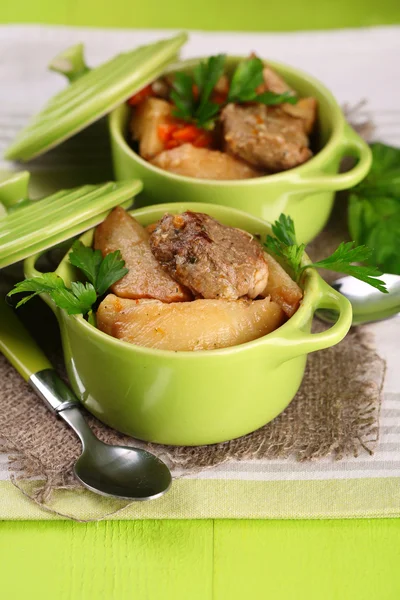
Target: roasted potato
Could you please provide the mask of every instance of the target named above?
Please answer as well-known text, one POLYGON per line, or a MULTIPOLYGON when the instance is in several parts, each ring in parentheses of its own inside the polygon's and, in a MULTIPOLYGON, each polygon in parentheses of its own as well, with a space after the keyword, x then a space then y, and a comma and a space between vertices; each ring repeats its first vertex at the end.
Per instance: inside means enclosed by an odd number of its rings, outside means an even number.
POLYGON ((110 293, 101 303, 97 312, 97 324, 99 329, 106 333, 124 341, 148 347, 176 351, 211 350, 245 343, 265 335, 274 330, 282 324, 285 318, 282 308, 268 298, 253 301, 245 300, 214 300, 200 299, 192 302, 165 304, 158 301, 121 299, 110 293))
POLYGON ((265 91, 271 91, 277 94, 281 94, 289 91, 293 93, 293 90, 279 74, 275 70, 268 66, 265 66, 263 70, 263 77, 264 81, 265 91))
POLYGON ((147 160, 151 159, 163 150, 164 146, 158 135, 158 126, 168 123, 172 109, 172 105, 164 99, 149 97, 135 108, 130 124, 130 129, 134 140, 139 141, 139 152, 141 156, 147 160))
POLYGON ((176 302, 189 300, 193 297, 188 290, 175 281, 165 272, 152 254, 149 243, 149 233, 121 207, 116 207, 108 216, 105 221, 96 228, 94 243, 95 248, 100 250, 104 256, 119 249, 129 273, 111 287, 112 291, 120 297, 133 299, 144 298, 152 298, 167 302, 176 302))
POLYGON ((270 296, 273 301, 280 305, 287 316, 290 317, 296 312, 303 295, 301 288, 290 277, 279 263, 268 253, 263 253, 269 269, 268 282, 261 296, 270 296))
POLYGON ((293 105, 286 103, 282 105, 282 109, 288 114, 296 118, 301 119, 305 133, 310 134, 314 126, 316 120, 317 114, 317 101, 314 97, 300 98, 297 103, 293 105))
POLYGON ((223 152, 196 147, 190 144, 184 144, 176 148, 164 151, 149 161, 154 165, 168 171, 181 175, 203 179, 226 180, 244 179, 256 177, 263 174, 244 162, 233 157, 223 152))

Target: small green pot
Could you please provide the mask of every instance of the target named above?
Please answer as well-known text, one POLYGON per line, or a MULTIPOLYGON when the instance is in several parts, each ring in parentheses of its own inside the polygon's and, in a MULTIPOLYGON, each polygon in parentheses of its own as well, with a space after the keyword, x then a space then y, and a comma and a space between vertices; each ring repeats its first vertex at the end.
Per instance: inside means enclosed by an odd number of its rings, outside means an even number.
MULTIPOLYGON (((291 215, 294 220, 299 241, 307 243, 322 230, 331 212, 335 191, 351 188, 365 177, 371 165, 371 153, 369 147, 346 122, 343 113, 331 93, 316 79, 294 68, 268 61, 301 96, 312 96, 317 98, 319 106, 318 128, 321 150, 305 164, 281 173, 248 180, 232 181, 216 181, 195 179, 170 173, 150 164, 133 151, 127 141, 127 132, 130 109, 126 104, 119 107, 110 114, 109 125, 115 177, 119 180, 134 178, 142 180, 145 190, 139 197, 138 207, 156 203, 190 201, 224 205, 245 211, 269 222, 275 221, 282 212, 291 215), (349 172, 338 174, 340 162, 345 155, 357 158, 357 164, 349 172)), ((190 71, 198 61, 182 61, 168 71, 184 70, 190 71)), ((232 69, 240 59, 231 57, 227 60, 228 68, 232 69)))
MULTIPOLYGON (((251 432, 269 422, 285 409, 296 393, 302 381, 308 353, 329 347, 342 340, 351 325, 352 311, 349 301, 326 284, 314 270, 310 269, 305 276, 304 298, 296 314, 277 330, 259 339, 242 345, 213 351, 185 352, 162 351, 129 344, 109 336, 92 326, 80 316, 69 316, 66 312, 55 307, 47 296, 42 297, 52 306, 60 326, 66 365, 72 387, 87 409, 105 423, 120 431, 142 440, 175 445, 201 445, 226 441, 251 432), (319 307, 335 309, 339 312, 338 321, 327 331, 316 334, 309 333, 314 312, 319 307)), ((174 213, 190 210, 206 212, 222 222, 264 236, 270 232, 270 226, 253 216, 222 206, 187 203, 175 203, 144 208, 130 213, 144 226, 159 219, 166 211, 174 213)), ((74 269, 66 256, 56 271, 68 283, 76 277, 74 269)), ((39 254, 25 261, 25 273, 28 278, 39 275, 35 267, 39 254)), ((85 244, 92 244, 93 230, 84 234, 81 239, 85 244)))

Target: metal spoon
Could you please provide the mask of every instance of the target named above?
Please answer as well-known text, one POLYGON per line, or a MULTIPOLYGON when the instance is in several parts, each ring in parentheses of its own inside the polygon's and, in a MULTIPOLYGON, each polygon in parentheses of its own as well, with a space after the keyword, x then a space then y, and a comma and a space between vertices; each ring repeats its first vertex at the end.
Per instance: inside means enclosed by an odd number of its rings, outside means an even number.
MULTIPOLYGON (((348 276, 338 279, 330 285, 349 299, 352 305, 353 311, 353 316, 352 325, 359 325, 389 318, 400 312, 400 275, 385 274, 379 277, 385 282, 389 293, 385 294, 365 283, 353 277, 348 276)), ((320 319, 327 322, 333 322, 337 320, 337 314, 334 310, 320 309, 316 312, 316 316, 320 319)))
POLYGON ((82 443, 82 453, 74 467, 75 474, 84 486, 98 494, 133 500, 146 500, 158 498, 170 488, 172 479, 168 467, 158 458, 145 450, 123 446, 114 446, 103 443, 94 435, 85 420, 79 407, 80 403, 73 393, 58 376, 42 352, 0 295, 0 350, 43 400, 49 409, 64 419, 77 434, 82 443))

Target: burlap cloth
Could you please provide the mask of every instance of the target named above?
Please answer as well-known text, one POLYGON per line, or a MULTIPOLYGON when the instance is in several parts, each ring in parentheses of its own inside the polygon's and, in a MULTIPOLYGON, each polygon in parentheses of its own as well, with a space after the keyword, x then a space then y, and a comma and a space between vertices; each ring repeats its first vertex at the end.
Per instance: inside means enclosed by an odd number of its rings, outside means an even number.
MULTIPOLYGON (((385 369, 384 362, 377 354, 369 334, 361 327, 352 329, 347 337, 337 346, 310 355, 301 388, 287 409, 272 422, 251 434, 230 442, 201 447, 171 447, 141 443, 109 428, 87 413, 87 420, 97 436, 104 442, 145 447, 163 458, 172 469, 178 469, 183 475, 214 467, 230 460, 289 458, 299 461, 308 461, 330 456, 336 460, 365 453, 372 454, 379 438, 379 409, 385 369)), ((51 510, 51 496, 54 489, 80 489, 80 484, 73 476, 73 466, 82 449, 76 436, 63 421, 50 413, 4 358, 0 355, 0 450, 9 454, 12 481, 26 494, 42 506, 51 510), (33 492, 24 490, 21 482, 38 478, 33 492)), ((341 198, 336 207, 327 228, 307 250, 313 259, 317 259, 333 250, 346 236, 345 219, 345 201, 341 198)), ((42 307, 39 316, 35 312, 35 320, 38 330, 53 330, 53 339, 46 351, 62 374, 62 359, 59 340, 54 337, 55 325, 49 312, 42 307)), ((322 330, 325 326, 315 321, 314 331, 322 330)), ((122 509, 120 503, 115 510, 122 509)), ((329 272, 324 275, 329 280, 329 272)))

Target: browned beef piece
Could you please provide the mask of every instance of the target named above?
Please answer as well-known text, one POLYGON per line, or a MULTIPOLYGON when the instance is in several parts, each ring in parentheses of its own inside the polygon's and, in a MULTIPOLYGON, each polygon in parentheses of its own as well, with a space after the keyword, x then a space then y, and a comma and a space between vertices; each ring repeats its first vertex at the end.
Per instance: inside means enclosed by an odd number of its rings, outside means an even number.
POLYGON ((248 106, 240 106, 229 103, 222 112, 221 117, 223 125, 225 148, 231 155, 243 159, 254 167, 266 170, 272 173, 290 169, 303 163, 311 157, 312 153, 308 146, 309 141, 304 129, 303 121, 288 114, 278 107, 269 107, 259 104, 248 106))
POLYGON ((221 298, 234 299, 245 296, 254 298, 262 292, 268 280, 268 267, 260 244, 248 233, 238 229, 226 226, 205 214, 188 211, 179 215, 165 214, 150 237, 150 247, 155 257, 174 279, 187 287, 196 295, 209 299, 221 298))

